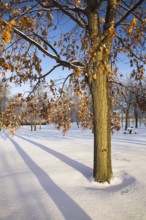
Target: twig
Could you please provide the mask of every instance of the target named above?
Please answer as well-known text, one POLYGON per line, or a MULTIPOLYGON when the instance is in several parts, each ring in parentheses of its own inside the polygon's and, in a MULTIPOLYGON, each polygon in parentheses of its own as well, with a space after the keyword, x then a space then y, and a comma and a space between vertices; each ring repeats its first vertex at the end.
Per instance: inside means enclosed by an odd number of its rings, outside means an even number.
POLYGON ((139 0, 134 6, 130 8, 128 12, 126 13, 125 14, 120 20, 115 23, 114 28, 115 28, 123 21, 131 14, 134 10, 144 2, 144 0, 139 0))

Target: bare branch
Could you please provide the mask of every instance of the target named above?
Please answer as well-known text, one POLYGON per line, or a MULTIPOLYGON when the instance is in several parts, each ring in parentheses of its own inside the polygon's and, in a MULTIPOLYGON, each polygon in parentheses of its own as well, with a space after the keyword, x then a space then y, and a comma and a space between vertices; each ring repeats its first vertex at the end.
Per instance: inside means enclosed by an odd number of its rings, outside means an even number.
POLYGON ((59 55, 53 46, 46 40, 41 36, 35 32, 32 33, 39 38, 49 47, 50 47, 50 49, 54 52, 56 56, 60 59, 60 56, 59 55))
POLYGON ((120 36, 117 35, 117 37, 125 48, 128 50, 129 50, 130 53, 139 60, 142 61, 140 57, 139 57, 127 46, 125 44, 123 40, 120 36))
POLYGON ((44 78, 52 72, 58 67, 62 65, 58 64, 55 66, 49 71, 45 74, 37 78, 37 79, 41 80, 40 79, 44 78))
MULTIPOLYGON (((81 8, 77 6, 76 5, 71 3, 72 2, 66 2, 70 5, 65 4, 61 4, 62 8, 63 6, 65 10, 67 10, 75 12, 79 12, 83 14, 85 14, 85 9, 87 8, 81 8)), ((40 5, 44 8, 47 8, 45 7, 49 8, 56 7, 56 3, 58 3, 56 1, 52 1, 52 3, 55 3, 47 6, 42 4, 44 3, 40 2, 42 1, 38 1, 40 5)))
MULTIPOLYGON (((68 11, 71 10, 71 9, 73 10, 72 11, 77 12, 79 12, 80 10, 80 9, 76 7, 77 8, 73 8, 73 9, 72 8, 67 6, 59 3, 56 1, 52 1, 54 5, 54 6, 58 7, 61 11, 69 17, 81 27, 84 28, 86 28, 86 25, 84 24, 71 13, 68 11)), ((41 5, 44 7, 46 6, 41 5)), ((83 13, 83 10, 81 10, 82 11, 83 13)))
POLYGON ((28 96, 26 97, 28 97, 36 90, 38 85, 39 85, 40 81, 39 79, 33 88, 31 92, 29 92, 28 96))
MULTIPOLYGON (((12 17, 11 20, 16 18, 19 19, 23 16, 29 13, 35 12, 31 10, 33 9, 39 4, 37 3, 34 5, 29 9, 17 16, 17 15, 12 17)), ((39 10, 34 10, 37 11, 39 10)))
MULTIPOLYGON (((143 21, 135 12, 131 12, 131 13, 143 23, 143 21)), ((127 8, 124 6, 118 3, 118 5, 127 11, 129 10, 129 8, 127 8)), ((124 4, 128 7, 128 6, 124 1, 123 4, 124 4)))
POLYGON ((18 39, 12 43, 7 47, 0 53, 0 56, 10 48, 16 43, 23 38, 20 38, 18 39))
POLYGON ((127 13, 125 13, 125 15, 116 23, 115 23, 114 27, 116 28, 119 24, 127 18, 134 10, 144 2, 144 0, 139 0, 134 6, 129 9, 127 13))
POLYGON ((64 87, 66 82, 69 78, 70 77, 75 73, 72 73, 68 75, 65 79, 63 83, 62 90, 64 87))
MULTIPOLYGON (((70 77, 75 73, 72 73, 70 74, 66 77, 64 81, 61 89, 63 90, 66 82, 69 78, 70 77)), ((61 94, 58 99, 58 101, 61 97, 61 94)))

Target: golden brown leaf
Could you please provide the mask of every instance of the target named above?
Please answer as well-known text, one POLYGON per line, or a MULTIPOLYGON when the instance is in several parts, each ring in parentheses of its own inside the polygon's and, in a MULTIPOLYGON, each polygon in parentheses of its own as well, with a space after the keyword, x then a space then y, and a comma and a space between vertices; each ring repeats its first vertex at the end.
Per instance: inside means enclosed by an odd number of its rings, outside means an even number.
POLYGON ((12 36, 12 32, 8 30, 4 30, 6 31, 3 31, 2 36, 2 40, 4 43, 6 45, 10 43, 12 36))
POLYGON ((99 22, 102 23, 106 22, 105 21, 105 19, 104 18, 100 18, 99 22))

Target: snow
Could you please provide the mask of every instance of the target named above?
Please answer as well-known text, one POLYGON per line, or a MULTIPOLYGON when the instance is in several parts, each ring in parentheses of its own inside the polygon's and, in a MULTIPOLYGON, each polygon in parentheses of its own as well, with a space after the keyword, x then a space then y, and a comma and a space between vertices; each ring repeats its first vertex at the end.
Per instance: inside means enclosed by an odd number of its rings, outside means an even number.
POLYGON ((92 177, 93 157, 93 136, 90 130, 82 131, 74 125, 66 136, 62 136, 61 132, 56 131, 52 126, 45 126, 35 132, 31 132, 29 127, 24 127, 17 131, 14 137, 5 132, 0 131, 0 220, 92 220, 132 220, 146 220, 146 127, 139 128, 137 134, 123 134, 122 130, 112 136, 112 145, 113 177, 111 184, 101 184, 94 182, 92 177))

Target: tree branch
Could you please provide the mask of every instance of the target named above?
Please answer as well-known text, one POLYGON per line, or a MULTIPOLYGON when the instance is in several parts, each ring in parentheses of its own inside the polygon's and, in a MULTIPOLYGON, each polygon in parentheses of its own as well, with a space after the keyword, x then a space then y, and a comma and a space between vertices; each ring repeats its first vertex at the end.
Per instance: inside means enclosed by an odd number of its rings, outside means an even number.
MULTIPOLYGON (((64 81, 61 89, 63 90, 66 82, 69 78, 70 77, 75 73, 72 73, 70 74, 66 77, 64 81)), ((57 101, 61 98, 61 95, 60 95, 57 101)))
POLYGON ((144 0, 139 0, 134 6, 130 8, 128 12, 126 13, 125 14, 117 23, 115 23, 114 27, 116 28, 119 24, 127 18, 134 10, 144 2, 144 0))
POLYGON ((50 49, 54 52, 56 56, 60 59, 60 56, 59 55, 53 46, 46 40, 41 36, 35 32, 32 33, 39 38, 49 47, 50 47, 50 49))
MULTIPOLYGON (((81 8, 73 4, 69 1, 70 2, 67 2, 67 4, 61 4, 62 8, 63 6, 65 10, 68 10, 76 12, 82 12, 80 13, 85 14, 85 8, 81 8), (68 3, 69 5, 67 5, 68 3)), ((42 3, 39 1, 38 1, 40 5, 44 8, 47 8, 45 7, 49 8, 56 7, 56 3, 57 3, 55 0, 51 2, 54 3, 48 6, 42 4, 44 3, 42 3)))
MULTIPOLYGON (((35 12, 31 10, 33 9, 39 4, 37 3, 34 5, 29 9, 24 12, 23 12, 19 15, 17 17, 17 15, 13 17, 12 18, 11 20, 16 18, 19 19, 23 16, 29 13, 35 12)), ((36 11, 40 11, 38 10, 40 9, 36 10, 36 11)), ((20 3, 19 2, 19 4, 20 4, 20 3)))
MULTIPOLYGON (((86 25, 84 24, 72 14, 68 11, 66 10, 71 10, 71 8, 66 6, 66 5, 61 4, 56 1, 52 1, 54 5, 55 6, 56 6, 65 14, 69 17, 81 27, 84 28, 86 28, 86 25)), ((76 11, 78 11, 78 8, 76 8, 76 11)), ((75 12, 75 7, 74 10, 75 12)))
POLYGON ((52 72, 54 71, 52 70, 54 70, 58 67, 62 65, 58 64, 55 66, 49 71, 45 74, 37 78, 37 79, 41 80, 40 79, 44 78, 52 72))
POLYGON ((117 35, 117 37, 125 48, 128 50, 129 50, 130 53, 139 60, 141 61, 141 58, 136 55, 128 46, 126 46, 123 40, 120 36, 117 35))
POLYGON ((116 2, 115 0, 112 0, 108 1, 108 3, 106 13, 106 17, 104 26, 104 30, 106 30, 113 26, 114 26, 116 15, 116 6, 117 8, 116 2))
POLYGON ((18 39, 12 43, 7 47, 6 46, 5 50, 3 50, 0 54, 0 56, 10 48, 16 43, 23 38, 20 38, 18 39))
MULTIPOLYGON (((143 23, 143 21, 136 13, 132 12, 131 13, 143 23)), ((118 5, 127 11, 129 10, 129 8, 127 8, 124 6, 118 3, 118 5)), ((123 4, 124 4, 128 7, 128 6, 124 1, 123 4)))
MULTIPOLYGON (((55 55, 54 55, 50 53, 45 49, 37 42, 33 39, 25 34, 17 28, 15 26, 14 28, 14 32, 24 39, 25 40, 30 43, 37 47, 39 50, 49 57, 53 59, 59 64, 65 67, 71 68, 73 69, 77 67, 80 67, 81 68, 80 64, 79 66, 75 64, 72 61, 72 63, 62 60, 55 55)), ((3 20, 3 24, 6 25, 9 23, 3 20)))
MULTIPOLYGON (((58 63, 59 60, 56 56, 50 53, 46 50, 38 43, 33 39, 25 34, 23 32, 18 29, 14 27, 14 32, 27 41, 34 45, 42 52, 51 58, 57 61, 58 63)), ((9 23, 3 20, 4 25, 6 25, 9 23)))
POLYGON ((31 92, 29 92, 28 96, 26 97, 28 97, 36 90, 38 85, 39 85, 40 81, 39 79, 33 88, 31 92))

